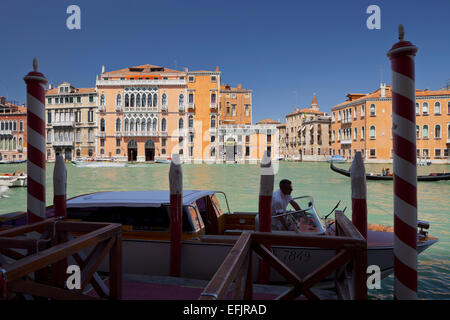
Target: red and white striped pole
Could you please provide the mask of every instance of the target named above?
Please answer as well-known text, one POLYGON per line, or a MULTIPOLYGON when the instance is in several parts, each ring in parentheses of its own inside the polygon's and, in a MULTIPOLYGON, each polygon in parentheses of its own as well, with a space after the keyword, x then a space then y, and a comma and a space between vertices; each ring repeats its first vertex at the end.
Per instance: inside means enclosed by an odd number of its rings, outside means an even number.
POLYGON ((183 185, 182 180, 182 168, 179 154, 173 154, 172 157, 169 173, 170 199, 170 234, 171 238, 170 251, 170 276, 179 277, 181 272, 182 235, 182 213, 183 209, 182 200, 183 185))
POLYGON ((54 217, 66 217, 66 199, 67 173, 65 165, 63 156, 59 153, 56 157, 55 165, 53 175, 54 199, 54 217))
POLYGON ((354 225, 359 231, 363 237, 367 239, 367 216, 366 185, 366 179, 364 163, 362 157, 361 152, 356 152, 356 153, 350 169, 351 183, 352 205, 352 221, 354 225))
POLYGON ((404 36, 403 25, 399 25, 399 41, 386 53, 391 61, 392 79, 392 110, 393 132, 394 166, 394 276, 394 299, 417 299, 417 224, 417 178, 416 155, 416 137, 414 57, 418 49, 412 43, 403 40, 404 36))
MULTIPOLYGON (((272 206, 272 199, 274 184, 274 178, 275 176, 272 164, 271 159, 267 154, 267 151, 265 151, 260 165, 260 180, 259 203, 258 207, 259 223, 259 230, 255 231, 266 232, 271 232, 272 206)), ((266 263, 260 262, 259 266, 258 281, 260 283, 268 283, 269 278, 270 274, 270 266, 266 263)))
POLYGON ((36 57, 33 61, 34 71, 27 74, 24 78, 27 88, 27 213, 28 223, 32 223, 46 219, 46 195, 45 188, 46 176, 45 171, 46 167, 45 158, 45 92, 47 80, 43 74, 37 71, 38 66, 36 57))

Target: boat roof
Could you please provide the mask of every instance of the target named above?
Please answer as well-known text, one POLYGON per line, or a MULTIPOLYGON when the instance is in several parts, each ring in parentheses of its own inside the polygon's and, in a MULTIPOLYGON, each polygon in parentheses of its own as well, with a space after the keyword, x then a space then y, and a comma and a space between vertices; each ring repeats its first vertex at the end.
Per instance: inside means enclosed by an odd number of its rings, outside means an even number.
MULTIPOLYGON (((80 196, 71 199, 67 201, 67 208, 107 207, 158 207, 170 204, 170 194, 169 190, 153 190, 149 191, 111 191, 94 193, 80 196)), ((185 190, 183 193, 183 205, 188 205, 205 196, 216 193, 214 191, 206 190, 185 190)))

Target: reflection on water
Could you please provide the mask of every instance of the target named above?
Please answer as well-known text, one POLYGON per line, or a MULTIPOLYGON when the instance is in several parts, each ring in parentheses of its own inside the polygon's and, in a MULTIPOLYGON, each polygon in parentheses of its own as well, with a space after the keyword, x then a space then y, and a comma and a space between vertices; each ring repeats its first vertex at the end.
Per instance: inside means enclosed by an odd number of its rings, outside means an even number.
MULTIPOLYGON (((419 297, 427 299, 449 299, 450 275, 449 265, 450 249, 450 233, 448 229, 450 220, 450 181, 418 182, 418 211, 419 219, 426 220, 431 223, 430 233, 441 240, 419 256, 419 297)), ((237 164, 225 165, 221 164, 203 165, 185 164, 183 168, 183 189, 207 189, 224 191, 227 195, 232 211, 257 211, 259 187, 259 165, 237 164)), ((68 197, 91 192, 109 190, 147 190, 168 189, 169 164, 134 164, 130 167, 116 168, 78 168, 68 163, 68 197)), ((322 215, 328 213, 338 201, 342 200, 340 208, 347 207, 346 214, 351 217, 351 202, 350 179, 331 171, 328 163, 303 163, 281 162, 275 181, 276 189, 280 180, 286 178, 293 182, 293 196, 310 195, 314 197, 317 210, 322 215)), ((367 181, 369 223, 393 225, 393 181, 367 181)), ((0 199, 0 214, 18 210, 26 210, 26 188, 14 188, 8 192, 9 198, 0 199)), ((379 298, 392 299, 393 276, 382 281, 382 290, 373 290, 369 293, 379 298)), ((433 165, 418 168, 418 174, 426 175, 431 172, 450 172, 450 165, 433 165)), ((47 164, 47 203, 51 204, 53 200, 53 185, 52 180, 53 164, 47 164)), ((26 164, 0 165, 0 172, 14 172, 20 169, 26 171, 26 164)), ((383 167, 392 169, 392 165, 384 164, 366 164, 366 172, 380 173, 383 167)), ((224 210, 227 206, 219 194, 218 198, 224 210)), ((347 169, 350 165, 344 163, 338 166, 347 169)))

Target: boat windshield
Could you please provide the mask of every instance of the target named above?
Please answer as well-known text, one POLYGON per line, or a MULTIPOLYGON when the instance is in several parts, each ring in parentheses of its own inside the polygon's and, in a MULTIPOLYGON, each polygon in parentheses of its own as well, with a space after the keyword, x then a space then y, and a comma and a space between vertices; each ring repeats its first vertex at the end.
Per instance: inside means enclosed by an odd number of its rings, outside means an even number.
POLYGON ((294 217, 297 222, 298 229, 300 232, 304 232, 314 234, 324 234, 325 231, 315 209, 314 204, 314 200, 312 196, 302 196, 293 198, 299 205, 301 209, 300 211, 290 211, 288 216, 294 217))

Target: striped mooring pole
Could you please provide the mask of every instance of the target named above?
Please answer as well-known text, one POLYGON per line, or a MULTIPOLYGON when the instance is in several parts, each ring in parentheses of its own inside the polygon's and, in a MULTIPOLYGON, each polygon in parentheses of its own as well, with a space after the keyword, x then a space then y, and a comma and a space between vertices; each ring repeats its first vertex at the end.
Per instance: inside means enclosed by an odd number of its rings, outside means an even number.
MULTIPOLYGON (((259 202, 258 206, 259 224, 259 230, 255 231, 266 232, 271 232, 272 206, 272 200, 274 184, 274 179, 275 175, 271 160, 266 151, 265 151, 262 159, 260 165, 260 181, 259 202)), ((259 265, 258 280, 259 283, 268 283, 270 274, 270 266, 266 263, 261 261, 259 265)))
POLYGON ((367 212, 366 189, 366 179, 364 163, 362 157, 361 152, 356 152, 356 153, 350 169, 351 183, 352 207, 352 222, 364 238, 367 239, 367 212))
POLYGON ((54 217, 66 217, 66 211, 67 213, 66 204, 66 199, 67 173, 65 165, 63 156, 59 153, 56 157, 55 165, 53 175, 54 200, 54 217))
POLYGON ((414 57, 418 49, 411 43, 404 40, 404 27, 399 25, 399 41, 389 51, 387 55, 391 61, 392 81, 392 118, 394 158, 393 162, 394 170, 394 299, 405 300, 417 299, 417 284, 418 280, 417 271, 417 180, 416 153, 416 129, 415 106, 415 76, 414 57))
POLYGON ((182 195, 183 191, 182 172, 182 168, 179 154, 173 154, 169 171, 170 201, 170 236, 171 240, 170 245, 170 276, 179 277, 181 273, 182 236, 182 216, 183 204, 182 195))
POLYGON ((46 179, 45 146, 45 93, 47 80, 43 74, 37 71, 38 65, 36 57, 33 61, 33 71, 27 74, 24 78, 27 88, 27 218, 29 224, 46 219, 46 200, 45 183, 46 179))

